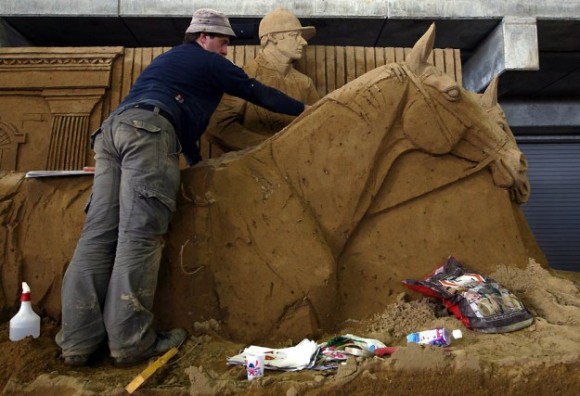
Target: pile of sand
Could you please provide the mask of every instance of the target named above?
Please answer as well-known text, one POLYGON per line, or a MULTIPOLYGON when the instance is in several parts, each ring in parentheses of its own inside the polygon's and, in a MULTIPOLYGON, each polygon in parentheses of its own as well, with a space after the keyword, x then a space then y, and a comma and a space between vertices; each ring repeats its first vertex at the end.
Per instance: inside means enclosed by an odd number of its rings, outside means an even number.
MULTIPOLYGON (((390 305, 382 312, 364 320, 346 320, 334 334, 327 334, 318 341, 323 342, 333 335, 349 333, 379 339, 388 345, 399 347, 394 354, 385 358, 353 358, 335 371, 266 372, 264 379, 247 382, 243 368, 226 366, 227 358, 239 352, 245 345, 230 342, 222 337, 219 323, 212 321, 195 324, 195 330, 174 359, 139 388, 148 394, 165 395, 187 394, 298 395, 336 394, 340 395, 433 393, 482 395, 491 393, 507 395, 542 394, 574 395, 580 387, 580 274, 554 272, 543 268, 532 260, 525 270, 501 265, 489 275, 519 296, 536 318, 534 323, 526 329, 506 334, 482 334, 463 329, 464 338, 454 342, 450 348, 425 347, 405 344, 404 337, 409 332, 441 326, 451 329, 463 327, 459 321, 448 315, 438 302, 413 295, 399 295, 399 301, 390 305)), ((0 387, 4 394, 32 393, 50 395, 123 394, 124 388, 146 365, 122 369, 113 366, 104 349, 88 368, 69 369, 58 359, 59 351, 52 339, 56 330, 55 324, 45 320, 40 338, 8 342, 8 323, 3 324, 0 330, 0 387)), ((285 344, 261 346, 281 347, 293 345, 289 339, 285 344)))

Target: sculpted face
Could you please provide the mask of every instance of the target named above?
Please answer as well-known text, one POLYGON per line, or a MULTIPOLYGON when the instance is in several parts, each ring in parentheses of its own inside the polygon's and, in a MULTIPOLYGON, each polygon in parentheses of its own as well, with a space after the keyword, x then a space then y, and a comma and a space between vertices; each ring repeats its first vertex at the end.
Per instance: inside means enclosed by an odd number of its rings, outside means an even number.
POLYGON ((307 43, 305 39, 301 35, 300 31, 288 31, 290 32, 277 33, 273 33, 272 35, 274 39, 273 41, 275 44, 275 49, 285 58, 290 62, 301 59, 303 54, 303 50, 307 43))

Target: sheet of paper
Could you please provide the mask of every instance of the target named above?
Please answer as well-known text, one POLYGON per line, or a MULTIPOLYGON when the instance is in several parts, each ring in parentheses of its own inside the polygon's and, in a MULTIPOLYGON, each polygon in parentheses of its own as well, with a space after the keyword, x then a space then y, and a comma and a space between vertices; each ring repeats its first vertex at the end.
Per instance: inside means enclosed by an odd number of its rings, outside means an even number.
POLYGON ((244 364, 246 355, 260 353, 265 355, 265 368, 268 369, 292 371, 307 368, 313 365, 319 347, 316 342, 304 338, 297 346, 279 349, 275 349, 257 346, 252 346, 245 348, 243 352, 227 360, 229 364, 244 364))

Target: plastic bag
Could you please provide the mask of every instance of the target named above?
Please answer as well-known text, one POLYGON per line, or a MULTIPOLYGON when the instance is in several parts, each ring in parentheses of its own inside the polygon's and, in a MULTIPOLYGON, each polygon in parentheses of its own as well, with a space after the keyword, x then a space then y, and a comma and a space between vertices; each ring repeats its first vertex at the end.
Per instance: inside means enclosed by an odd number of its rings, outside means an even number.
POLYGON ((441 300, 446 307, 469 329, 489 333, 498 333, 514 331, 527 327, 533 322, 533 317, 520 300, 511 292, 489 277, 468 269, 459 261, 450 256, 445 263, 421 281, 405 279, 402 283, 411 289, 441 300))

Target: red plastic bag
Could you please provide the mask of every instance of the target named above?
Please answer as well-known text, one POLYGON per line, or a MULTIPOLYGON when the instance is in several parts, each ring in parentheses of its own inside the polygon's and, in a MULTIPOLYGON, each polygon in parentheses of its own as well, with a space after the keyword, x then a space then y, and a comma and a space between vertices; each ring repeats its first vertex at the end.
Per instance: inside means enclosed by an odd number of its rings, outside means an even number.
POLYGON ((511 292, 489 277, 468 269, 459 261, 450 256, 445 263, 422 280, 405 280, 401 282, 410 289, 441 300, 446 307, 469 329, 489 333, 498 333, 514 331, 529 326, 533 321, 533 317, 520 300, 511 292))

